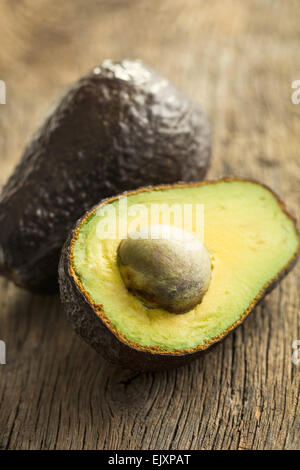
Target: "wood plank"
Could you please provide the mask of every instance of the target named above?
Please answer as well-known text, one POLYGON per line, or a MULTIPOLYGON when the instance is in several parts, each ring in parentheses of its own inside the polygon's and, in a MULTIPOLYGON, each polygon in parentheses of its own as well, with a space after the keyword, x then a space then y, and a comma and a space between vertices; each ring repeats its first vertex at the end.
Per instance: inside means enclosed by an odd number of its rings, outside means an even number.
MULTIPOLYGON (((146 0, 127 2, 119 0, 97 2, 78 0, 68 2, 39 0, 34 2, 0 2, 0 78, 7 83, 7 105, 0 105, 0 184, 4 183, 18 159, 26 142, 51 104, 67 85, 105 58, 139 57, 158 69, 203 105, 210 118, 213 130, 214 160, 208 176, 212 178, 229 174, 256 178, 270 185, 286 202, 292 213, 299 216, 300 198, 300 151, 299 139, 300 107, 291 103, 291 82, 300 78, 298 5, 296 1, 249 0, 245 1, 164 0, 156 2, 146 0)), ((61 310, 58 296, 34 296, 15 287, 4 279, 0 279, 0 337, 7 343, 7 365, 0 365, 0 448, 23 449, 299 449, 300 426, 299 411, 300 367, 292 364, 292 342, 300 337, 299 265, 236 332, 209 354, 186 368, 153 374, 136 374, 110 366, 74 334, 61 310)))

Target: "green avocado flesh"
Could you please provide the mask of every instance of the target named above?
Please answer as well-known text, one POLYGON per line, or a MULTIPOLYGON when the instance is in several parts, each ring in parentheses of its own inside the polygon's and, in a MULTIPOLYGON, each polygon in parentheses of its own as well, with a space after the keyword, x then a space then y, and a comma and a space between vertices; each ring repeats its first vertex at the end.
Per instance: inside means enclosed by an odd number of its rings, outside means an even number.
MULTIPOLYGON (((117 220, 117 227, 124 227, 125 211, 119 211, 118 200, 105 205, 101 211, 92 212, 80 226, 73 248, 73 265, 75 272, 83 287, 93 302, 100 306, 116 329, 127 340, 137 343, 142 346, 158 346, 165 350, 180 350, 194 348, 216 338, 238 321, 261 291, 289 262, 297 251, 299 240, 293 221, 284 212, 275 196, 266 188, 253 182, 234 180, 214 183, 191 187, 176 187, 168 189, 144 191, 120 198, 127 203, 127 227, 129 232, 138 220, 140 226, 149 224, 150 207, 163 203, 162 218, 169 207, 194 207, 199 204, 204 208, 203 226, 190 219, 190 233, 202 240, 212 259, 212 277, 207 291, 201 303, 186 313, 177 315, 158 308, 149 309, 140 300, 126 289, 117 266, 117 251, 120 240, 118 232, 115 239, 108 231, 106 221, 117 220), (108 232, 110 238, 106 238, 108 232)), ((170 224, 182 228, 177 219, 170 217, 170 224)))

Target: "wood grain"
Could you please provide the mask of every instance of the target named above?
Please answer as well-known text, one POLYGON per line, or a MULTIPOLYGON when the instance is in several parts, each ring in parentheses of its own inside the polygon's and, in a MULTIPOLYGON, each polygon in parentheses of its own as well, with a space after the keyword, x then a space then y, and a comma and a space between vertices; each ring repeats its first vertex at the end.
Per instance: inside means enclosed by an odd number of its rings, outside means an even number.
MULTIPOLYGON (((298 1, 249 0, 244 2, 229 0, 225 2, 200 0, 122 1, 73 0, 68 2, 39 0, 14 2, 2 0, 0 7, 0 78, 7 84, 7 105, 0 105, 0 184, 4 183, 18 159, 26 142, 51 104, 67 85, 105 58, 139 57, 158 69, 200 103, 208 113, 213 128, 214 158, 209 177, 232 175, 256 178, 268 184, 284 199, 293 215, 299 215, 300 199, 300 106, 291 103, 291 82, 300 78, 299 42, 300 38, 298 1)), ((39 297, 20 290, 4 279, 0 280, 0 338, 7 343, 7 365, 0 365, 0 448, 16 449, 295 449, 300 447, 300 367, 292 364, 292 342, 300 337, 300 271, 298 266, 236 332, 209 354, 186 368, 154 374, 135 374, 110 366, 74 334, 66 320, 56 296, 39 297)))

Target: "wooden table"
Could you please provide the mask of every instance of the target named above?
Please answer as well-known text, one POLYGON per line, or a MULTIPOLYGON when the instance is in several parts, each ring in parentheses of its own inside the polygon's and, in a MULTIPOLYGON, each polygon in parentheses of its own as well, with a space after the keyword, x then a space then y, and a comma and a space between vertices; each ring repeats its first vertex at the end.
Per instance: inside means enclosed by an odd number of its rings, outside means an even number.
MULTIPOLYGON (((208 176, 235 175, 257 178, 271 186, 286 202, 291 212, 299 216, 300 198, 300 106, 291 102, 291 82, 300 78, 299 27, 299 2, 262 0, 238 1, 173 0, 103 1, 86 0, 14 2, 2 0, 0 7, 0 78, 7 84, 7 105, 0 105, 0 184, 4 183, 18 159, 26 142, 52 103, 67 85, 105 58, 139 57, 158 69, 201 104, 209 115, 213 132, 213 163, 208 176)), ((300 337, 299 265, 236 332, 209 354, 186 368, 154 374, 136 374, 110 366, 74 334, 61 309, 58 297, 31 295, 2 278, 0 282, 0 338, 7 344, 7 365, 0 365, 0 448, 16 449, 295 449, 300 447, 299 390, 300 365, 292 364, 292 342, 300 337)))

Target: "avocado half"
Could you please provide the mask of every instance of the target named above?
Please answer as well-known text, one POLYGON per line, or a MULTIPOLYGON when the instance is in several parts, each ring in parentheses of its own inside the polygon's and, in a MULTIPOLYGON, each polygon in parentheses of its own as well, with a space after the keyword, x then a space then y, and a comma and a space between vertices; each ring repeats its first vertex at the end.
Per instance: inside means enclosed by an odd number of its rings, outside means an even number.
MULTIPOLYGON (((143 188, 104 200, 81 218, 65 243, 60 261, 59 274, 61 298, 68 316, 76 331, 92 346, 108 360, 129 369, 144 371, 181 366, 195 359, 204 351, 221 340, 242 322, 266 294, 271 291, 295 264, 300 248, 300 241, 295 221, 288 213, 284 205, 269 188, 255 181, 239 179, 225 179, 198 183, 143 188), (116 216, 118 228, 123 224, 124 214, 119 208, 126 201, 127 210, 136 216, 139 207, 151 208, 155 204, 162 204, 162 212, 167 211, 174 203, 178 207, 199 204, 204 208, 204 244, 212 259, 212 274, 209 286, 200 304, 186 313, 177 315, 160 308, 147 308, 139 298, 126 289, 117 265, 117 252, 120 241, 118 237, 105 238, 108 232, 104 222, 116 216)), ((200 237, 201 227, 192 222, 189 228, 193 236, 200 237)), ((139 225, 147 223, 147 214, 140 210, 139 225)), ((169 224, 177 226, 173 219, 169 224)))
POLYGON ((57 287, 57 269, 61 249, 69 231, 78 218, 93 205, 103 198, 144 185, 202 180, 208 168, 210 159, 210 137, 209 126, 203 111, 154 70, 138 60, 124 60, 118 63, 107 60, 72 86, 58 103, 26 148, 20 162, 5 186, 0 197, 0 273, 11 279, 18 285, 34 291, 54 291, 57 287))

